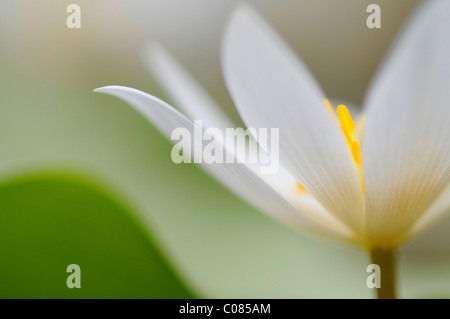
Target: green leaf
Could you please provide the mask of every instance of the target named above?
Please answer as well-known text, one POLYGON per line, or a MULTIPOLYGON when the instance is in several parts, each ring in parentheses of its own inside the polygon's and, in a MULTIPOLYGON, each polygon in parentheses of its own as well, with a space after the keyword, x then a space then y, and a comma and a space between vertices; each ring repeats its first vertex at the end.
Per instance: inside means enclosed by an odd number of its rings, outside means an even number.
POLYGON ((193 298, 192 294, 183 284, 148 235, 144 234, 134 221, 126 208, 97 187, 84 180, 69 176, 47 174, 18 179, 0 184, 0 298, 193 298), (66 270, 69 264, 78 264, 81 269, 81 288, 67 288, 66 281, 69 274, 66 270))

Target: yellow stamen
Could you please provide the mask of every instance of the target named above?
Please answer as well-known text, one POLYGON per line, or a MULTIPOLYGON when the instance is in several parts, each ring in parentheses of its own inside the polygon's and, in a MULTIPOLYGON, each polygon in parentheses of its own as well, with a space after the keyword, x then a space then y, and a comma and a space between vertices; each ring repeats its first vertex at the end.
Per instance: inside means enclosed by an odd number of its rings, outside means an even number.
POLYGON ((351 149, 352 155, 353 157, 355 162, 359 165, 361 165, 360 147, 359 143, 357 141, 353 141, 351 145, 351 149))
POLYGON ((339 105, 337 109, 337 115, 343 132, 352 154, 354 161, 359 165, 361 165, 360 147, 358 142, 355 137, 354 130, 355 132, 355 125, 347 108, 343 105, 339 105))
POLYGON ((297 181, 296 186, 296 190, 301 193, 305 193, 307 192, 305 188, 299 183, 297 181))
MULTIPOLYGON (((361 182, 361 186, 363 193, 365 193, 363 175, 361 156, 361 150, 359 141, 361 141, 362 134, 363 128, 365 124, 365 115, 361 115, 358 119, 356 126, 347 108, 343 105, 339 105, 337 109, 337 118, 339 121, 340 126, 349 148, 354 161, 357 174, 361 182)), ((327 99, 324 102, 328 110, 332 109, 331 105, 327 99)), ((333 112, 333 118, 336 118, 333 112)))
MULTIPOLYGON (((325 99, 323 103, 327 110, 329 112, 336 124, 340 125, 342 131, 354 161, 356 165, 355 166, 356 172, 361 184, 362 191, 365 193, 363 172, 362 167, 360 142, 362 138, 363 129, 365 125, 366 117, 364 114, 357 118, 356 126, 347 108, 343 105, 339 105, 336 114, 329 100, 325 99)), ((307 192, 305 188, 299 183, 297 181, 295 189, 298 194, 306 194, 307 192)))
POLYGON ((339 105, 337 109, 337 114, 339 121, 340 124, 346 138, 347 142, 351 148, 352 142, 355 140, 353 132, 354 133, 355 126, 350 114, 347 108, 343 105, 339 105))

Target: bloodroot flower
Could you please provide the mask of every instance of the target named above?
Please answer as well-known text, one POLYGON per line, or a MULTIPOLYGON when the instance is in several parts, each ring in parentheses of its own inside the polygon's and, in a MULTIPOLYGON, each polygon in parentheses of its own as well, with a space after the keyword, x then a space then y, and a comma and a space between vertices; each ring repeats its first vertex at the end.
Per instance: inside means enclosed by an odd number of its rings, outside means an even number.
MULTIPOLYGON (((247 163, 223 164, 201 164, 207 171, 237 194, 262 210, 295 227, 363 247, 371 252, 372 260, 381 267, 382 281, 379 297, 395 297, 394 252, 397 247, 441 219, 450 207, 450 18, 450 0, 427 1, 416 14, 406 28, 372 83, 364 103, 364 110, 354 121, 345 106, 339 105, 336 112, 306 67, 266 23, 248 6, 240 6, 233 15, 226 30, 223 47, 223 70, 230 93, 245 124, 254 128, 279 128, 280 168, 275 174, 265 175, 247 163)), ((185 113, 192 119, 202 119, 207 127, 225 128, 234 126, 205 92, 162 48, 153 45, 148 52, 148 60, 154 72, 185 113)), ((109 86, 95 90, 124 99, 169 137, 175 128, 184 127, 195 131, 193 122, 169 105, 155 97, 131 88, 116 86, 109 86)))

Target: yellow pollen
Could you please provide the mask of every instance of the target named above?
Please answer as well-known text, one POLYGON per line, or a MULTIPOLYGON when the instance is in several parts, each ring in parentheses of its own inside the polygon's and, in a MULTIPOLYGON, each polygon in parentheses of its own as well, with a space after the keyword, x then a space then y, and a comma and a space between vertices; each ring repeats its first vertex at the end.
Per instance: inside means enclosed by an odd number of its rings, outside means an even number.
POLYGON ((339 105, 337 109, 337 114, 341 128, 351 151, 351 153, 356 164, 361 165, 360 147, 358 142, 355 137, 354 130, 355 132, 355 125, 347 108, 343 105, 339 105))
POLYGON ((347 108, 343 105, 339 105, 337 109, 337 114, 339 121, 340 124, 346 138, 348 144, 351 146, 353 141, 355 140, 354 136, 354 132, 355 126, 353 121, 347 108))
MULTIPOLYGON (((356 126, 347 108, 343 105, 339 105, 335 113, 329 100, 325 99, 323 103, 329 113, 337 125, 341 124, 340 127, 347 143, 355 164, 356 172, 361 184, 362 191, 365 193, 363 172, 362 167, 360 141, 361 141, 363 129, 365 125, 366 117, 364 114, 360 115, 357 119, 356 126)), ((298 182, 296 182, 295 191, 300 194, 304 194, 308 191, 298 182)))
POLYGON ((358 142, 357 141, 353 141, 351 145, 351 152, 355 162, 359 165, 361 165, 360 148, 360 146, 358 142))
POLYGON ((299 183, 297 181, 296 186, 296 190, 301 193, 305 193, 307 192, 305 188, 299 183))
MULTIPOLYGON (((343 105, 339 105, 337 109, 337 117, 342 131, 356 166, 356 171, 360 181, 363 193, 365 193, 363 175, 361 156, 361 150, 359 141, 361 140, 363 128, 365 124, 365 115, 361 115, 358 119, 356 126, 347 108, 343 105)), ((337 122, 333 109, 329 101, 325 98, 324 104, 332 115, 333 119, 337 122)))

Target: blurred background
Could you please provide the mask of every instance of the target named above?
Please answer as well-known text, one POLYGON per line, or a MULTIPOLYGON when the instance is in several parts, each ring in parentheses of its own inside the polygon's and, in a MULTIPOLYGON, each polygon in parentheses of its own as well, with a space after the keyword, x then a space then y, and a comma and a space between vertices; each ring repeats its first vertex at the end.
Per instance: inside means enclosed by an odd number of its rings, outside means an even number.
MULTIPOLYGON (((180 298, 189 297, 234 298, 367 298, 373 295, 366 285, 368 257, 364 253, 287 228, 250 207, 193 165, 174 165, 170 159, 171 144, 125 103, 107 96, 91 93, 94 88, 113 84, 131 86, 170 101, 145 69, 139 54, 146 43, 155 40, 161 43, 184 64, 233 118, 237 116, 224 84, 220 67, 220 44, 227 19, 238 2, 233 0, 127 0, 64 1, 58 0, 2 0, 0 7, 0 298, 180 298), (81 29, 68 29, 66 8, 71 2, 81 6, 81 29), (81 289, 68 289, 66 267, 73 263, 81 266, 81 289)), ((246 1, 257 9, 292 47, 309 67, 329 97, 358 106, 362 103, 367 86, 404 21, 420 1, 312 0, 246 1), (373 2, 381 6, 382 29, 368 29, 366 7, 373 2)), ((400 250, 400 297, 450 297, 450 223, 449 219, 400 250)))

